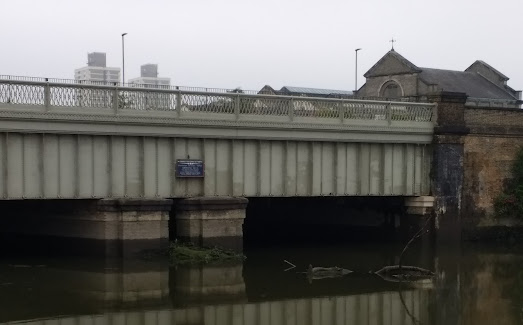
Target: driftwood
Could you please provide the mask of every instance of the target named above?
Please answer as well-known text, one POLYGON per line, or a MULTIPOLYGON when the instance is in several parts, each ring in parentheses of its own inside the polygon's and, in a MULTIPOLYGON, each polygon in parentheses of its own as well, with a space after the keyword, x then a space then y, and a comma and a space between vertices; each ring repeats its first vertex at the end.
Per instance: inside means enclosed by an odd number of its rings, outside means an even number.
POLYGON ((434 273, 429 270, 414 266, 392 265, 394 266, 386 266, 379 270, 374 273, 379 276, 383 279, 387 281, 394 282, 422 282, 425 280, 430 280, 434 277, 434 273))
POLYGON ((328 278, 335 278, 342 277, 353 272, 353 271, 335 266, 333 267, 314 267, 310 264, 306 273, 309 280, 316 280, 328 278))

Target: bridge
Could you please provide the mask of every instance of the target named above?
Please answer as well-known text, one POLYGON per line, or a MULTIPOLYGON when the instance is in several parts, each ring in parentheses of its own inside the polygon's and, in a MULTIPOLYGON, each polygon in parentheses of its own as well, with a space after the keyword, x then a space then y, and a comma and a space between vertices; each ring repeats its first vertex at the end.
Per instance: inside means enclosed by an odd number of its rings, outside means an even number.
MULTIPOLYGON (((161 200, 176 198, 215 198, 211 206, 220 206, 221 210, 232 211, 244 209, 246 203, 238 200, 227 203, 223 197, 395 196, 416 197, 429 195, 433 135, 436 118, 436 105, 428 103, 388 102, 327 98, 312 98, 178 88, 158 89, 101 85, 64 80, 56 81, 4 77, 0 82, 0 199, 7 200, 105 199, 98 207, 106 221, 119 222, 108 214, 117 211, 160 210, 160 215, 146 222, 160 222, 163 226, 151 226, 157 231, 166 225, 168 204, 161 200), (179 163, 194 163, 196 174, 180 174, 179 163)), ((193 231, 202 226, 200 218, 190 211, 203 210, 207 200, 198 199, 180 208, 177 216, 183 237, 194 237, 193 231)), ((241 220, 230 231, 230 235, 236 238, 244 216, 226 217, 241 220)), ((120 240, 116 227, 111 231, 120 240)))

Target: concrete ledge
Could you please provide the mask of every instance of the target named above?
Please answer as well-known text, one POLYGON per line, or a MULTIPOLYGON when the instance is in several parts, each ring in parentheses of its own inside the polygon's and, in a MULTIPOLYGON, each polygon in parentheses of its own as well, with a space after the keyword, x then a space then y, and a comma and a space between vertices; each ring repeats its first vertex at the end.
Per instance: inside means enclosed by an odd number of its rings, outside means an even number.
POLYGON ((169 199, 102 199, 97 202, 98 211, 107 211, 111 212, 128 211, 170 211, 172 207, 173 200, 169 199))
POLYGON ((418 197, 410 197, 405 200, 405 206, 410 207, 432 207, 434 206, 435 198, 432 196, 420 196, 418 197))
POLYGON ((431 213, 433 209, 435 201, 435 197, 431 196, 420 196, 418 197, 412 197, 406 198, 404 204, 407 209, 407 214, 412 215, 417 215, 422 216, 427 215, 431 213))
POLYGON ((176 206, 176 211, 190 211, 213 210, 230 210, 245 209, 248 203, 248 199, 241 197, 197 197, 181 200, 176 206))

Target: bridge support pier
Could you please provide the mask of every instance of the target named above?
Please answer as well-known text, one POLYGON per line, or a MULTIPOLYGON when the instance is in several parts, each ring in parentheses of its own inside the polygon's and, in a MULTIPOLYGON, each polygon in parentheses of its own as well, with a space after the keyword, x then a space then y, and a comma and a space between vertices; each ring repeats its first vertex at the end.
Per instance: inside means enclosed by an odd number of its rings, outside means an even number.
POLYGON ((243 250, 243 223, 245 218, 248 201, 246 198, 220 197, 197 197, 182 200, 177 203, 176 208, 176 237, 183 241, 189 241, 199 246, 218 246, 239 251, 243 250))
POLYGON ((55 251, 68 254, 81 255, 85 254, 103 256, 129 256, 147 249, 160 249, 168 247, 168 220, 173 200, 115 199, 102 199, 100 200, 34 200, 2 201, 0 205, 3 214, 0 220, 0 239, 10 241, 18 241, 16 245, 25 246, 30 249, 37 249, 51 252, 55 251))
POLYGON ((407 209, 407 214, 411 215, 426 216, 431 214, 434 206, 435 198, 432 196, 420 196, 416 197, 410 197, 405 200, 405 206, 407 209))
MULTIPOLYGON (((401 222, 401 232, 406 239, 410 239, 421 229, 425 226, 428 220, 432 215, 434 206, 435 198, 432 196, 419 196, 415 197, 409 197, 405 199, 404 205, 406 208, 406 214, 405 218, 401 222)), ((431 230, 430 225, 427 225, 427 230, 431 230)))
POLYGON ((92 227, 86 228, 91 230, 86 236, 114 243, 119 250, 116 255, 128 255, 149 249, 156 250, 166 248, 169 242, 168 225, 169 215, 172 205, 172 200, 165 199, 153 200, 129 199, 120 199, 116 200, 108 199, 104 199, 97 202, 97 206, 98 212, 92 220, 92 227))

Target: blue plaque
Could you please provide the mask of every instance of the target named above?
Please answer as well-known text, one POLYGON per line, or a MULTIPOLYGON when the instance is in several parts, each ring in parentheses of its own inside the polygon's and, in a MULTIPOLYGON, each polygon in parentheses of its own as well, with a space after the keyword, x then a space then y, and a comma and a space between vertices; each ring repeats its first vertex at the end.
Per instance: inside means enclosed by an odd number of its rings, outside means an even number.
POLYGON ((193 160, 187 159, 183 160, 181 159, 176 161, 176 177, 204 177, 204 162, 201 160, 193 160))

